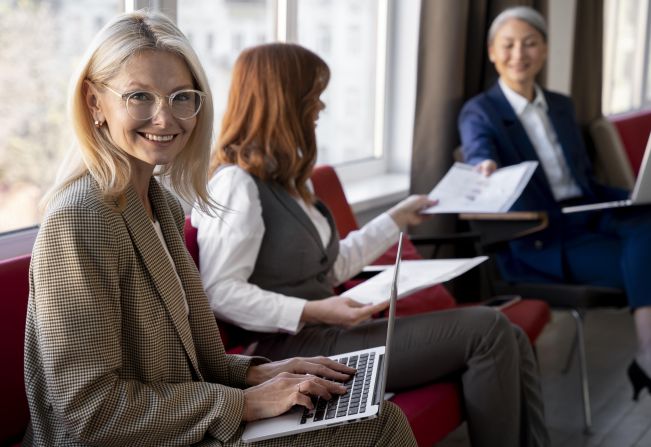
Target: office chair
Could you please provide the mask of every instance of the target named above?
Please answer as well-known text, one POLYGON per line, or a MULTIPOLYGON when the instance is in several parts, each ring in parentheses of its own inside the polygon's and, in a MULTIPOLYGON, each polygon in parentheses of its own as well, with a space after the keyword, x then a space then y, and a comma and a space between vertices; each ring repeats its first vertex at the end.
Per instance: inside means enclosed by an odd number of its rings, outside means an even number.
POLYGON ((502 279, 493 256, 508 247, 508 241, 532 234, 547 227, 549 218, 545 212, 510 212, 491 214, 460 214, 459 218, 468 222, 471 229, 480 234, 477 249, 478 253, 492 255, 486 267, 490 292, 494 294, 513 294, 533 297, 546 301, 552 309, 565 310, 569 311, 575 323, 575 335, 563 370, 565 374, 569 369, 576 350, 578 356, 585 432, 590 433, 592 422, 585 349, 584 329, 583 325, 588 309, 612 307, 619 308, 627 305, 626 293, 621 289, 579 284, 520 282, 510 282, 502 279))

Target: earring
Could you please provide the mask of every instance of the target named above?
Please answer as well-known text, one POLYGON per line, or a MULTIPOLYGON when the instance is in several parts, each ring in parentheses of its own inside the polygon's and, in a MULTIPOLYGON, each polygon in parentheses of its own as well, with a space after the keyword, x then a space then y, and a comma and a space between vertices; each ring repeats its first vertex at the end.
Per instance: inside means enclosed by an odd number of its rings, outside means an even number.
POLYGON ((100 120, 95 120, 94 123, 95 127, 98 128, 102 127, 103 126, 103 122, 98 121, 100 120))

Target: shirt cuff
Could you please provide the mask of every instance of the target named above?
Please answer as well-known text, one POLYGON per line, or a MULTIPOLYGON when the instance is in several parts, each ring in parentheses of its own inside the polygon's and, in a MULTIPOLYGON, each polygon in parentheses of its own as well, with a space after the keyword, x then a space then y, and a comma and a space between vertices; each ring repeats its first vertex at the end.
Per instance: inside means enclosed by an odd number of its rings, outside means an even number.
POLYGON ((280 321, 278 322, 278 326, 281 331, 292 334, 296 334, 303 328, 304 324, 301 320, 302 313, 307 302, 305 299, 290 297, 284 297, 283 308, 280 314, 280 321))

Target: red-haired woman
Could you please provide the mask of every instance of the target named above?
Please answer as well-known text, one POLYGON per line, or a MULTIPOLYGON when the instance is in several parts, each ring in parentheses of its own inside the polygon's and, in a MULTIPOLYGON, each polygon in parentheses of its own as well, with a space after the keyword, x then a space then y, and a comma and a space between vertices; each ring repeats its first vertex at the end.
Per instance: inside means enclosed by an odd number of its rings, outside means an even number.
MULTIPOLYGON (((356 274, 394 243, 402 226, 421 223, 420 209, 431 204, 425 196, 411 196, 340 242, 329 210, 312 194, 309 179, 317 155, 315 124, 324 105, 320 98, 329 81, 329 68, 319 56, 297 45, 275 43, 244 50, 235 65, 230 94, 219 140, 211 159, 212 177, 209 188, 214 199, 231 211, 214 218, 195 210, 191 218, 198 231, 202 279, 215 315, 250 331, 252 353, 275 359, 316 354, 335 354, 384 344, 386 321, 369 318, 388 304, 362 306, 343 296, 333 296, 333 286, 356 274)), ((519 329, 513 328, 499 312, 480 307, 438 312, 400 318, 396 322, 392 361, 388 379, 389 390, 399 390, 431 382, 453 372, 462 376, 471 439, 474 446, 548 445, 535 361, 528 341, 519 329)))

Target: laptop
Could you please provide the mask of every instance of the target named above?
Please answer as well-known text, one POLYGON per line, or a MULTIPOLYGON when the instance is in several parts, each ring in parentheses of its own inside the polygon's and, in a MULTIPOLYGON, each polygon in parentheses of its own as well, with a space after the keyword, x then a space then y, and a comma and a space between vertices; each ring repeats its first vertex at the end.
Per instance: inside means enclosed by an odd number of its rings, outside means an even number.
POLYGON ((386 345, 332 356, 330 358, 357 369, 356 374, 345 384, 347 393, 328 400, 317 398, 313 411, 301 406, 296 406, 286 413, 275 417, 247 423, 241 439, 246 443, 258 441, 362 421, 378 417, 384 400, 391 342, 394 327, 397 296, 397 287, 402 248, 402 233, 400 233, 390 296, 389 316, 387 323, 387 332, 386 345))
POLYGON ((630 198, 626 200, 622 200, 566 207, 561 208, 563 213, 570 213, 605 209, 638 205, 651 204, 651 163, 649 160, 651 149, 651 135, 650 133, 647 143, 640 169, 630 198))

